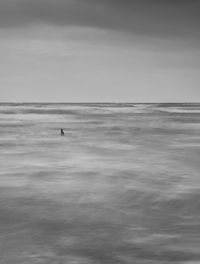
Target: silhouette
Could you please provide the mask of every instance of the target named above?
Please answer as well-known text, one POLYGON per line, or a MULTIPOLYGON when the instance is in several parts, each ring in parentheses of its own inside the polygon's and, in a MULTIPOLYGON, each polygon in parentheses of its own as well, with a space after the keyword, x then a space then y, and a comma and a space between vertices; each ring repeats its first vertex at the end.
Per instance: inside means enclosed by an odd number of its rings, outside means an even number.
POLYGON ((61 136, 65 135, 64 134, 64 130, 62 129, 59 131, 61 132, 61 136))

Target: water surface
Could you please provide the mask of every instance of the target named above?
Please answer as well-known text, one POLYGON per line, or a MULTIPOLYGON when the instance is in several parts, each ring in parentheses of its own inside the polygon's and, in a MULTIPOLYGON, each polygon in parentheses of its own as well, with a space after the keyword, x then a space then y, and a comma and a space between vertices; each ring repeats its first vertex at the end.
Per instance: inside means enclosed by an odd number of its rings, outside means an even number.
POLYGON ((47 264, 105 264, 188 263, 200 263, 200 158, 200 104, 97 104, 0 104, 0 264, 31 264, 36 263, 47 264), (65 136, 60 137, 60 128, 65 129, 65 136))

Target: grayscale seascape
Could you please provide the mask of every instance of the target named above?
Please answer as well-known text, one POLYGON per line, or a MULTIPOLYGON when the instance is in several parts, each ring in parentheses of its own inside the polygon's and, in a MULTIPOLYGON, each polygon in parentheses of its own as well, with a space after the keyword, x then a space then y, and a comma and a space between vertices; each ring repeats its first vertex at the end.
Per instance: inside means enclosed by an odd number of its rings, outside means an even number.
POLYGON ((12 104, 0 103, 0 264, 7 264, 155 264, 181 263, 188 264, 200 263, 200 130, 200 104, 50 104, 12 104), (65 136, 60 136, 60 128, 65 130, 65 136))

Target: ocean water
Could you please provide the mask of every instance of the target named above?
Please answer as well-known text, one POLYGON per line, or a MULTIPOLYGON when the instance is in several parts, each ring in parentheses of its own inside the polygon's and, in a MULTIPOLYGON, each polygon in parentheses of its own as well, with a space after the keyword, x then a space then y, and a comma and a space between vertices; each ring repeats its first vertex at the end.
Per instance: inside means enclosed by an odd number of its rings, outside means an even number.
POLYGON ((195 264, 200 263, 200 104, 97 104, 0 104, 0 264, 139 264, 158 264, 176 263, 195 264), (60 128, 64 128, 65 136, 60 136, 60 128))

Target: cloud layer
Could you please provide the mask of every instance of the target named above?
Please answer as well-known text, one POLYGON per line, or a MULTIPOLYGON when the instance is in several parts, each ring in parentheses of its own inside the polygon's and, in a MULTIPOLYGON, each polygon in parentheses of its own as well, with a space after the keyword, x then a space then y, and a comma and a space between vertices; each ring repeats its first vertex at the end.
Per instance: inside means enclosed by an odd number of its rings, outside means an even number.
POLYGON ((200 1, 196 0, 129 0, 44 0, 0 0, 0 27, 22 27, 37 23, 41 23, 65 26, 85 26, 116 30, 131 33, 152 35, 159 36, 166 36, 189 37, 199 40, 200 34, 199 35, 200 18, 198 11, 200 8, 200 1))
POLYGON ((0 81, 0 100, 9 101, 141 101, 195 101, 200 99, 199 83, 200 79, 199 69, 200 47, 200 18, 199 14, 200 6, 200 0, 0 0, 0 56, 2 63, 0 67, 1 76, 0 81))

